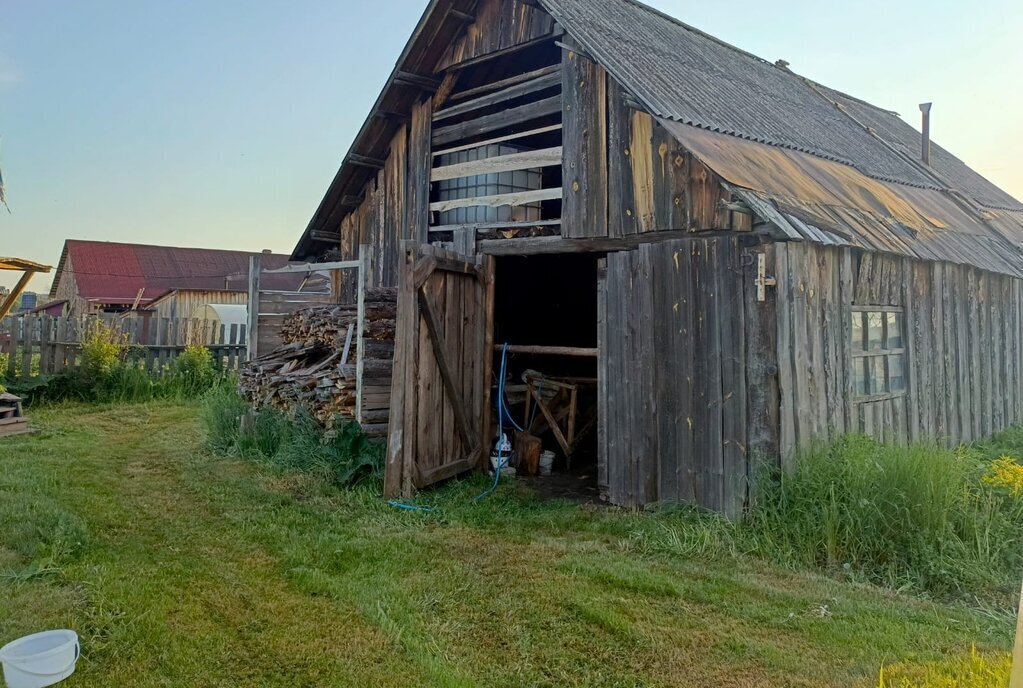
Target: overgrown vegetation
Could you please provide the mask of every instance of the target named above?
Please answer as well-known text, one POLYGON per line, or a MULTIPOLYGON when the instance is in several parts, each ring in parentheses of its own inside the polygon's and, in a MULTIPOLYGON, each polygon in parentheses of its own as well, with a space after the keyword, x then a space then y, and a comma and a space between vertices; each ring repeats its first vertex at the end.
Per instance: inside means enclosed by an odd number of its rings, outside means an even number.
POLYGON ((925 444, 902 447, 883 445, 866 437, 852 436, 802 454, 789 472, 760 475, 758 503, 741 522, 733 524, 713 515, 686 514, 645 536, 653 548, 688 556, 749 556, 767 559, 790 568, 822 570, 842 579, 876 584, 894 590, 1009 607, 1017 593, 1023 561, 1023 469, 1016 459, 1023 451, 1023 431, 1009 431, 984 444, 954 449, 925 444))
POLYGON ((211 352, 205 346, 189 345, 166 369, 150 373, 144 367, 138 357, 140 352, 129 344, 127 337, 101 322, 95 321, 88 326, 82 336, 78 365, 74 368, 58 374, 22 378, 19 370, 15 379, 5 381, 1 378, 7 368, 0 366, 0 382, 31 405, 71 401, 109 403, 136 403, 160 400, 177 400, 194 399, 220 386, 233 386, 233 376, 217 369, 211 352))
POLYGON ((202 416, 207 432, 207 443, 210 449, 222 454, 269 463, 280 468, 310 472, 323 476, 335 485, 350 486, 368 480, 381 480, 383 471, 384 449, 382 443, 369 441, 356 423, 338 423, 336 428, 325 433, 317 421, 309 413, 300 412, 293 417, 274 409, 264 409, 254 413, 233 388, 220 387, 204 397, 202 416))

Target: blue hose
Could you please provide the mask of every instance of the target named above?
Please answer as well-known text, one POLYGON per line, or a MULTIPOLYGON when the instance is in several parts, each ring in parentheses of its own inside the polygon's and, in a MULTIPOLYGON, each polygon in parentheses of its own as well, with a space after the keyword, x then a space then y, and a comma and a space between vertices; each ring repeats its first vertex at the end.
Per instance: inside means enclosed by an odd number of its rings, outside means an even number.
MULTIPOLYGON (((502 356, 499 380, 498 385, 498 414, 499 424, 498 441, 499 447, 503 437, 504 417, 507 409, 504 392, 504 386, 506 374, 507 356, 508 344, 505 342, 502 352, 502 356)), ((490 488, 474 498, 474 502, 479 502, 493 494, 498 489, 501 474, 502 466, 499 460, 498 466, 494 470, 494 480, 490 488)), ((511 420, 511 416, 509 412, 509 420, 511 420)))

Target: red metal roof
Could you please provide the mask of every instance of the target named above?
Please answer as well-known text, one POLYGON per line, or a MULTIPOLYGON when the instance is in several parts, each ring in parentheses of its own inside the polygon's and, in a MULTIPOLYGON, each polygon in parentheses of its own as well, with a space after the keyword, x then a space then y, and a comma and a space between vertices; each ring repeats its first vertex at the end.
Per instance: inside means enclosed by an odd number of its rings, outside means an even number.
MULTIPOLYGON (((65 270, 70 271, 76 281, 79 295, 85 299, 110 304, 133 304, 140 290, 145 289, 140 304, 146 304, 168 292, 177 289, 223 291, 247 291, 249 260, 253 253, 239 251, 155 246, 79 240, 67 240, 54 283, 55 288, 65 270)), ((269 289, 298 290, 304 275, 264 275, 262 286, 269 289)), ((277 254, 262 254, 263 269, 276 269, 286 266, 290 257, 277 254)))

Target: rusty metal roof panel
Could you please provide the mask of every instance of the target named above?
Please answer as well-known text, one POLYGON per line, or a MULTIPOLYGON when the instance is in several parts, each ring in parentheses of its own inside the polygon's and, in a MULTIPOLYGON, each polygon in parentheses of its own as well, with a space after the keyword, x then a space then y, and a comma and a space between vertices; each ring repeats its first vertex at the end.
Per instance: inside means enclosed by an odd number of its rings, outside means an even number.
POLYGON ((1023 239, 1023 214, 1006 211, 974 212, 960 204, 953 196, 941 190, 917 188, 873 179, 848 166, 806 154, 712 132, 662 119, 661 124, 684 146, 724 180, 759 215, 785 231, 795 230, 804 240, 833 246, 835 236, 858 248, 916 258, 970 265, 981 269, 1023 277, 1023 254, 1018 243, 1005 238, 1012 230, 1023 239))

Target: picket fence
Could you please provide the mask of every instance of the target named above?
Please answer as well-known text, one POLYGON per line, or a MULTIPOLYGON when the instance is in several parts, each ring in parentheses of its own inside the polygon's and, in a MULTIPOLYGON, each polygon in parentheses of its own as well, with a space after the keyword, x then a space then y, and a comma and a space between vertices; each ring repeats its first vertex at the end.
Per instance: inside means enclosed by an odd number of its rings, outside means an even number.
POLYGON ((9 316, 0 321, 0 354, 6 354, 6 377, 13 380, 57 373, 78 367, 82 336, 94 323, 99 322, 121 335, 129 346, 129 359, 152 374, 162 374, 189 345, 202 345, 210 350, 218 367, 225 370, 238 370, 246 360, 246 325, 226 325, 215 321, 134 316, 105 316, 71 317, 32 314, 9 316))

